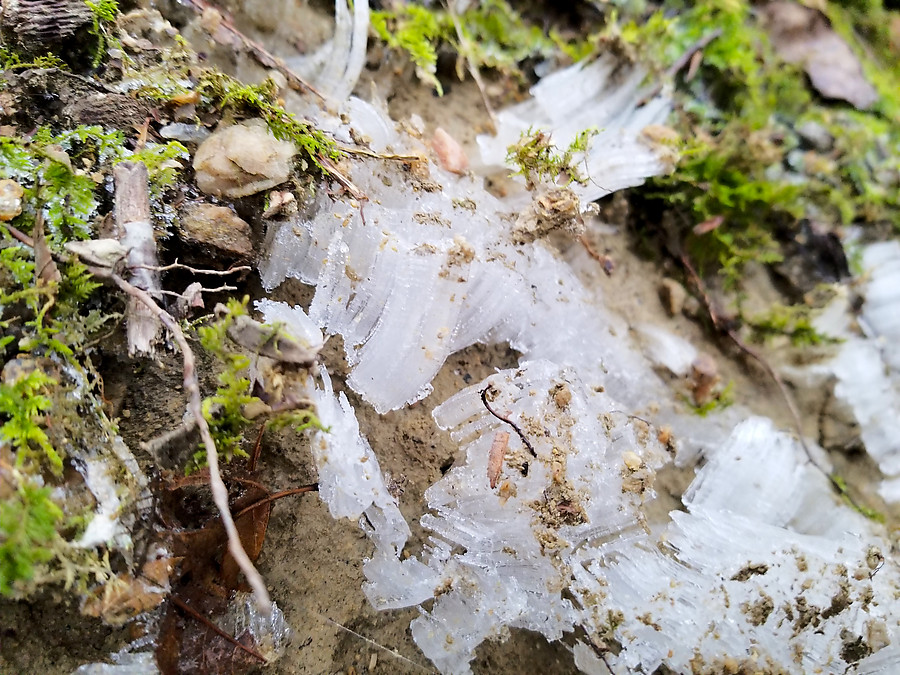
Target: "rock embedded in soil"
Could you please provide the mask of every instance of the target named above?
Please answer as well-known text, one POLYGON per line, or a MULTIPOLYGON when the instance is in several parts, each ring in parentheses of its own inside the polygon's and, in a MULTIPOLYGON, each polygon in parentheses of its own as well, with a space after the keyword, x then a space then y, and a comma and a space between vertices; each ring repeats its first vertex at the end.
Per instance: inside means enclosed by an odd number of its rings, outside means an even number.
POLYGON ((674 317, 681 313, 687 298, 687 293, 684 287, 679 283, 673 279, 665 278, 659 283, 658 292, 661 303, 669 316, 674 317))
POLYGON ((237 198, 255 194, 284 182, 288 179, 291 167, 291 160, 296 151, 292 143, 276 139, 268 130, 263 120, 255 119, 218 130, 202 143, 196 153, 193 165, 198 186, 205 193, 220 197, 237 198))
POLYGON ((190 204, 182 214, 179 226, 179 234, 187 242, 214 249, 218 253, 229 257, 246 259, 250 257, 252 250, 250 226, 229 208, 206 203, 190 204))

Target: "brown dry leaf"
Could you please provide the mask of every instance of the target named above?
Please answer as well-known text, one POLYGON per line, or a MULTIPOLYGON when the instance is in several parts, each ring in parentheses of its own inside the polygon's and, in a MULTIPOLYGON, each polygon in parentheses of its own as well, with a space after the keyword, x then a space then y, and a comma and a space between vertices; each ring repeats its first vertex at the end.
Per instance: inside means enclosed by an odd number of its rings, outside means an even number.
POLYGON ((61 281, 61 275, 52 257, 52 254, 46 241, 45 236, 43 215, 39 211, 35 219, 32 237, 34 246, 35 266, 35 285, 40 285, 41 282, 48 283, 61 281))
POLYGON ((847 43, 831 29, 828 19, 820 11, 792 2, 780 1, 767 4, 762 11, 773 44, 780 57, 790 63, 800 65, 807 73, 815 89, 824 97, 846 101, 862 111, 873 105, 878 97, 877 92, 866 79, 859 61, 847 43))

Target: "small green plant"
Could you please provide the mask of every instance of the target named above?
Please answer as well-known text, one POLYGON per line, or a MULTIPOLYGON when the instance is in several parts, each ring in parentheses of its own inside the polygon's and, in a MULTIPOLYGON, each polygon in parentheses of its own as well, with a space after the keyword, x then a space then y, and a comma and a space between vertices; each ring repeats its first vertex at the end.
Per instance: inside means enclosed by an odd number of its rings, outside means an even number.
MULTIPOLYGON (((54 474, 58 476, 62 474, 63 458, 51 444, 47 435, 41 425, 43 416, 52 406, 50 399, 43 393, 46 387, 57 385, 56 380, 39 370, 35 369, 17 378, 12 384, 0 383, 0 419, 6 419, 0 427, 0 442, 7 442, 16 452, 16 467, 20 469, 28 463, 32 463, 35 451, 41 451, 54 474)), ((42 462, 37 462, 39 469, 42 462)))
POLYGON ((34 69, 55 68, 66 69, 69 67, 57 56, 49 51, 47 54, 34 57, 24 57, 17 52, 5 47, 0 48, 0 49, 0 69, 7 71, 34 69))
POLYGON ((92 62, 93 69, 99 66, 111 45, 118 44, 118 39, 111 35, 110 27, 116 20, 119 13, 119 8, 117 0, 85 0, 86 5, 92 10, 92 33, 96 39, 97 43, 92 62))
POLYGON ((734 403, 734 381, 730 380, 722 390, 709 400, 701 405, 698 405, 691 400, 685 399, 695 414, 704 417, 716 410, 720 410, 728 407, 734 403))
POLYGON ((583 184, 590 179, 581 173, 577 165, 576 159, 583 156, 588 150, 591 138, 598 133, 596 129, 585 130, 579 133, 566 149, 560 150, 553 144, 550 135, 546 132, 530 128, 521 134, 519 141, 507 149, 506 161, 519 167, 513 175, 520 175, 525 178, 528 189, 533 189, 539 183, 557 184, 561 179, 566 185, 576 182, 583 184))
POLYGON ((839 494, 845 503, 865 517, 879 523, 885 523, 885 515, 875 509, 862 505, 855 501, 851 495, 845 479, 839 474, 833 473, 828 476, 832 484, 839 494))
MULTIPOLYGON (((251 395, 251 383, 245 374, 251 362, 247 356, 229 349, 227 343, 227 330, 233 324, 235 317, 247 314, 246 306, 247 298, 242 303, 232 298, 228 303, 228 311, 218 320, 206 326, 201 326, 197 330, 202 346, 225 366, 218 376, 218 386, 215 394, 203 400, 202 409, 219 453, 227 462, 235 456, 248 457, 247 453, 241 448, 244 432, 251 421, 242 414, 244 406, 261 400, 251 395)), ((202 467, 205 463, 205 448, 201 448, 194 455, 187 471, 202 467)))

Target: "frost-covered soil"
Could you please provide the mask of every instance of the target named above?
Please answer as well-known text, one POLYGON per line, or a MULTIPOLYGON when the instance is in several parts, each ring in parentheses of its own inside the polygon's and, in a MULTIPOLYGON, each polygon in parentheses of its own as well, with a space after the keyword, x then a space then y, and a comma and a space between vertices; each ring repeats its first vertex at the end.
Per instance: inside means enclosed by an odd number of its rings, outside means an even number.
MULTIPOLYGON (((363 205, 322 191, 299 215, 261 222, 259 308, 267 319, 283 321, 297 333, 319 329, 331 337, 322 353, 323 372, 315 394, 320 417, 332 430, 308 442, 283 433, 264 451, 263 476, 272 490, 319 480, 321 500, 308 495, 275 507, 258 567, 296 634, 271 673, 380 672, 608 672, 791 672, 891 672, 900 665, 900 613, 895 600, 900 579, 889 528, 867 519, 842 502, 794 436, 784 403, 761 369, 706 339, 700 326, 682 316, 669 319, 656 294, 666 269, 631 252, 627 204, 607 196, 598 215, 586 215, 587 239, 617 263, 610 278, 576 238, 558 233, 523 244, 513 235, 533 196, 513 184, 505 198, 487 192, 480 172, 458 176, 442 169, 427 144, 438 125, 459 138, 477 170, 501 163, 503 153, 474 141, 483 114, 474 87, 464 83, 439 102, 405 76, 374 67, 363 74, 356 99, 338 101, 343 119, 297 98, 288 103, 349 144, 362 136, 373 151, 426 155, 417 173, 385 159, 354 159, 343 167, 369 201, 363 205), (735 405, 700 418, 685 403, 698 386, 692 369, 701 351, 713 355, 722 381, 734 381, 735 405)), ((835 465, 854 486, 880 490, 889 523, 896 522, 897 361, 885 337, 896 332, 890 288, 900 252, 885 246, 863 256, 871 275, 862 332, 840 297, 822 318, 822 328, 847 339, 808 366, 786 353, 767 354, 799 393, 809 451, 820 468, 835 465), (829 456, 817 446, 833 416, 830 390, 851 430, 855 421, 870 457, 829 456)), ((621 72, 602 60, 553 90, 546 79, 533 102, 500 119, 513 139, 528 124, 549 124, 560 141, 585 126, 578 109, 604 129, 583 204, 663 170, 666 162, 641 135, 646 126, 665 122, 665 94, 636 111, 640 73, 621 72), (583 97, 561 105, 562 92, 583 97)), ((155 369, 144 377, 163 400, 123 393, 123 436, 133 443, 180 408, 181 395, 166 396, 167 371, 155 369)), ((41 663, 43 672, 69 672, 83 657, 42 662, 40 632, 34 642, 19 634, 14 665, 41 663)), ((273 20, 254 4, 246 15, 271 29, 273 20)), ((256 80, 262 73, 240 60, 240 76, 256 80)), ((758 293, 772 291, 760 274, 758 293)))

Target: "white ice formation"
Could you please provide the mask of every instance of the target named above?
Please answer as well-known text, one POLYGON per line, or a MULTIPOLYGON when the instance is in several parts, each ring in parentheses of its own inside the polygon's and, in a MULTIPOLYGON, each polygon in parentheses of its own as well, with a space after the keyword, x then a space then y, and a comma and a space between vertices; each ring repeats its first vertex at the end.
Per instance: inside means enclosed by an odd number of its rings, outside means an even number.
MULTIPOLYGON (((448 354, 475 343, 507 342, 524 355, 520 367, 497 373, 445 400, 434 412, 435 421, 461 446, 458 462, 426 495, 431 512, 421 519, 432 535, 420 557, 401 558, 409 532, 345 395, 335 396, 326 373, 315 395, 320 418, 332 431, 313 438, 322 496, 336 517, 358 518, 376 546, 365 566, 366 594, 374 606, 385 609, 433 603, 411 626, 415 641, 442 673, 467 673, 477 645, 512 628, 528 628, 553 641, 581 628, 586 636, 574 646, 576 664, 586 672, 652 672, 661 665, 679 672, 877 672, 895 672, 900 665, 897 564, 883 530, 843 504, 794 438, 735 407, 703 419, 691 414, 656 371, 682 373, 695 354, 691 345, 644 326, 643 349, 631 341, 628 324, 605 308, 600 291, 581 284, 576 266, 593 263, 586 254, 567 262, 545 241, 515 246, 510 239, 511 205, 486 193, 479 178, 454 176, 424 159, 410 169, 381 159, 354 160, 347 176, 369 199, 363 204, 335 200, 323 190, 296 220, 269 223, 268 259, 261 267, 264 285, 272 289, 289 275, 316 287, 309 315, 318 330, 342 336, 350 369, 348 384, 381 413, 424 398, 448 354), (706 459, 683 499, 685 510, 662 514, 655 510, 653 478, 673 456, 681 464, 706 459), (499 433, 510 433, 502 458, 491 453, 499 433)), ((639 74, 615 69, 606 58, 543 79, 530 102, 502 115, 500 147, 530 125, 544 125, 561 142, 586 125, 602 129, 587 160, 593 184, 580 195, 589 200, 663 170, 665 162, 640 140, 646 125, 662 123, 669 107, 662 96, 637 109, 639 74), (594 85, 572 87, 575 76, 594 85)), ((342 140, 366 137, 372 150, 426 155, 421 139, 397 128, 375 105, 350 98, 341 120, 320 115, 319 122, 342 140)), ((264 314, 292 323, 286 307, 267 302, 264 314)), ((483 142, 487 165, 502 155, 483 142)))
POLYGON ((817 327, 825 333, 843 339, 836 357, 813 370, 813 376, 834 377, 834 396, 849 408, 853 419, 859 427, 859 436, 867 452, 877 463, 885 478, 878 492, 888 502, 900 502, 900 420, 896 412, 900 409, 900 279, 900 243, 893 241, 868 246, 863 249, 861 264, 863 269, 861 289, 864 300, 861 314, 854 318, 846 292, 839 295, 818 320, 817 327))

